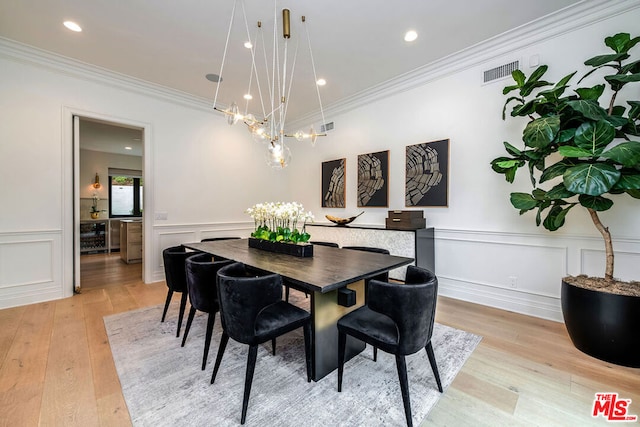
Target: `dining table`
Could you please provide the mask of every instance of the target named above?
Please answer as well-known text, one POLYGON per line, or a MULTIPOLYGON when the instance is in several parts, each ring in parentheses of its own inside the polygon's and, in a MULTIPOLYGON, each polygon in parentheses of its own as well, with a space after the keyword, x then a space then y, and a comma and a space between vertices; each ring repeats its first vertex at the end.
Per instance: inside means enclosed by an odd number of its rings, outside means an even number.
MULTIPOLYGON (((185 248, 211 254, 213 258, 220 257, 243 263, 247 266, 258 271, 268 273, 276 273, 282 276, 285 285, 309 294, 310 298, 309 306, 312 325, 311 347, 312 351, 312 377, 314 381, 320 380, 338 367, 338 338, 337 321, 345 314, 365 304, 365 280, 413 262, 413 258, 403 257, 371 252, 317 245, 313 245, 313 256, 301 257, 249 247, 248 239, 233 239, 182 244, 185 248)), ((365 343, 348 336, 346 354, 347 361, 365 349, 365 343)))

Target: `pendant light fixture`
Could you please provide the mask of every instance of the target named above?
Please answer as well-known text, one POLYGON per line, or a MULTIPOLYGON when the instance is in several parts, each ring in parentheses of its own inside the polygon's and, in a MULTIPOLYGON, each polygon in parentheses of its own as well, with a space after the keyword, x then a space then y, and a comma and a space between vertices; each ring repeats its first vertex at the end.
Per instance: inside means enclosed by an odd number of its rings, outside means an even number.
MULTIPOLYGON (((231 125, 241 122, 245 125, 255 140, 267 143, 266 162, 274 168, 285 168, 291 160, 291 151, 285 143, 285 138, 294 138, 299 141, 308 140, 314 145, 318 136, 326 136, 326 133, 317 133, 312 125, 307 131, 298 131, 291 133, 286 127, 287 112, 293 84, 293 80, 301 37, 297 37, 295 46, 289 47, 292 39, 291 28, 291 13, 289 9, 282 9, 281 14, 282 34, 278 35, 278 19, 277 0, 274 1, 273 51, 268 59, 262 22, 257 22, 255 36, 251 39, 243 0, 234 0, 220 71, 217 76, 207 75, 208 80, 217 82, 213 108, 226 116, 227 122, 231 125), (236 102, 223 106, 218 104, 218 94, 224 90, 223 73, 237 7, 240 2, 248 38, 243 47, 232 46, 236 48, 250 49, 251 57, 250 72, 247 91, 244 95, 244 110, 240 108, 236 102), (264 60, 262 64, 257 60, 261 55, 264 60), (251 109, 261 110, 261 114, 251 109), (263 65, 264 70, 258 68, 263 65)), ((306 26, 306 17, 302 16, 300 20, 306 36, 314 81, 309 83, 315 86, 322 123, 325 123, 321 99, 309 36, 306 26)), ((228 82, 230 78, 226 77, 224 81, 228 82)))

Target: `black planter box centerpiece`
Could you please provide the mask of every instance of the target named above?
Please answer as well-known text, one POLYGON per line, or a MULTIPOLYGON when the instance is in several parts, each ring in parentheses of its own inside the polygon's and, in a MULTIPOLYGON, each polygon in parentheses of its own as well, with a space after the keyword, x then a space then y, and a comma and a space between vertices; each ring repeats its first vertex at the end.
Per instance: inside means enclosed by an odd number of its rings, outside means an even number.
POLYGON ((266 251, 301 257, 313 257, 313 245, 308 243, 300 243, 298 244, 286 242, 272 242, 268 240, 257 239, 250 236, 248 243, 249 247, 266 251))

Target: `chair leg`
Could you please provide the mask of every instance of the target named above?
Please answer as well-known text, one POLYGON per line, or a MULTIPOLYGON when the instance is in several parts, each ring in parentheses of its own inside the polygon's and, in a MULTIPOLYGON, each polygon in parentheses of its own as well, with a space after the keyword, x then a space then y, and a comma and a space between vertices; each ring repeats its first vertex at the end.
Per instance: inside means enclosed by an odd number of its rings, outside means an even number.
POLYGON ((272 355, 276 356, 276 338, 272 338, 272 355))
POLYGON ((342 384, 343 373, 345 360, 346 334, 344 332, 339 332, 338 349, 338 392, 341 392, 342 384))
POLYGON ((307 382, 311 382, 312 361, 311 356, 311 323, 309 322, 303 326, 305 345, 305 357, 307 373, 307 382))
POLYGON ((442 388, 439 374, 433 349, 431 341, 429 341, 429 342, 425 348, 436 380, 439 392, 443 392, 442 388))
POLYGON ((246 415, 250 394, 257 356, 258 347, 257 345, 253 345, 249 347, 249 349, 245 381, 244 394, 243 400, 241 420, 241 424, 245 424, 246 415))
POLYGON ((285 286, 285 301, 288 302, 289 300, 290 289, 289 286, 285 286))
POLYGON ((228 334, 223 331, 215 363, 213 373, 211 379, 210 384, 213 384, 215 380, 218 371, 225 351, 229 338, 228 334))
POLYGON ((373 361, 376 362, 377 362, 377 354, 378 350, 377 347, 374 346, 373 349, 373 361))
POLYGON ((173 291, 169 289, 167 294, 164 308, 162 317, 161 322, 164 322, 165 320, 166 315, 171 299, 172 299, 173 291))
MULTIPOLYGON (((206 334, 205 339, 205 344, 203 356, 202 366, 201 370, 205 370, 206 365, 209 352, 212 335, 215 321, 215 311, 209 313, 208 317, 206 334)), ((186 337, 186 331, 185 334, 186 337)))
POLYGON ((180 307, 178 322, 176 337, 179 337, 181 327, 183 319, 187 300, 188 294, 185 290, 185 292, 182 292, 182 296, 181 300, 180 307))
POLYGON ((404 406, 406 419, 408 427, 412 427, 412 419, 410 402, 409 389, 406 368, 406 363, 404 355, 396 355, 396 362, 399 379, 401 390, 404 406))
POLYGON ((187 337, 194 317, 196 312, 196 309, 192 306, 191 306, 188 317, 183 338, 181 345, 181 347, 184 347, 186 342, 187 337))

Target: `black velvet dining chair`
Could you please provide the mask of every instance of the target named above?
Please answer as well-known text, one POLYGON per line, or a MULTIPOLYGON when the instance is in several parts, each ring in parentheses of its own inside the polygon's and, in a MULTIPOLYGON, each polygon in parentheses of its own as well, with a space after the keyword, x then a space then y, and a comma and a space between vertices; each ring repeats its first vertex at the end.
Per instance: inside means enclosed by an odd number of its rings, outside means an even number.
MULTIPOLYGON (((344 246, 343 249, 346 249, 362 251, 389 255, 390 251, 384 248, 373 247, 365 246, 344 246)), ((387 282, 389 281, 389 272, 385 272, 378 275, 365 279, 365 287, 364 285, 365 293, 365 303, 368 293, 368 285, 371 280, 377 280, 387 282)), ((373 360, 377 362, 377 347, 374 346, 373 351, 373 360)))
POLYGON ((273 273, 260 275, 256 272, 251 272, 241 263, 234 263, 219 269, 218 274, 218 294, 223 332, 211 380, 213 385, 219 369, 229 338, 243 344, 249 345, 241 419, 243 425, 245 421, 257 357, 258 345, 271 340, 275 353, 275 338, 299 328, 303 327, 307 378, 307 382, 311 382, 311 317, 308 312, 282 300, 282 277, 273 273))
POLYGON ((179 337, 181 327, 186 306, 188 292, 187 289, 185 267, 185 262, 188 257, 194 255, 196 252, 189 252, 182 246, 176 246, 163 249, 163 259, 166 283, 168 288, 166 299, 161 322, 165 321, 166 314, 174 292, 182 293, 179 313, 176 337, 179 337))
POLYGON ((189 298, 191 305, 181 346, 184 347, 194 318, 197 311, 206 312, 208 316, 205 338, 205 343, 201 369, 204 370, 206 366, 215 319, 215 315, 219 310, 216 281, 218 270, 223 267, 232 263, 230 260, 224 260, 213 262, 210 254, 200 253, 187 258, 185 263, 186 273, 186 280, 189 298))
POLYGON ((439 391, 443 392, 431 340, 433 331, 438 285, 437 277, 431 271, 415 266, 408 266, 406 274, 405 284, 391 283, 373 280, 369 283, 367 304, 343 316, 337 323, 338 333, 338 392, 342 390, 345 355, 346 337, 349 335, 395 356, 407 424, 412 427, 412 418, 405 356, 413 354, 425 348, 439 391))

